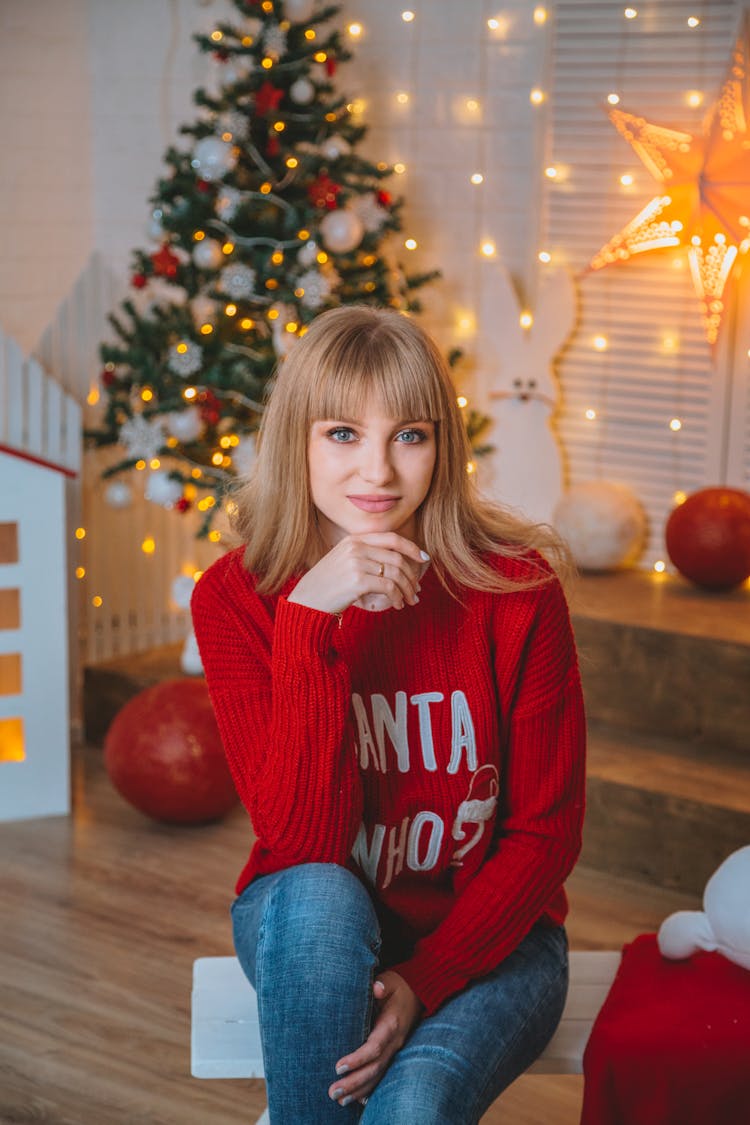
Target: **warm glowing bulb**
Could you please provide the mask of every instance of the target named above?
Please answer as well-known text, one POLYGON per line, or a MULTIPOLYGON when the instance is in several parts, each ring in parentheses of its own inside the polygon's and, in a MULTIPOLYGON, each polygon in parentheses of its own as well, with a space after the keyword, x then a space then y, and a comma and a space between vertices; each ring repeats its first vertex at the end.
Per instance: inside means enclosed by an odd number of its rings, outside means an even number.
POLYGON ((418 244, 416 240, 412 238, 407 238, 404 243, 405 248, 412 250, 416 249, 418 244))
POLYGON ((496 252, 496 245, 492 240, 488 239, 481 243, 480 250, 482 255, 489 258, 495 256, 496 252))
POLYGON ((280 251, 275 251, 271 257, 271 262, 276 265, 283 263, 284 259, 284 254, 280 251))
POLYGON ((490 30, 498 30, 500 26, 500 21, 496 18, 492 17, 487 20, 487 25, 490 30))
POLYGON ((544 91, 539 88, 534 88, 530 91, 529 98, 530 102, 535 105, 542 104, 545 100, 546 95, 545 95, 544 91))
POLYGON ((193 235, 193 239, 197 242, 204 240, 206 236, 204 230, 196 230, 193 235))
POLYGON ((235 247, 231 241, 228 241, 222 245, 222 252, 226 255, 230 255, 233 251, 235 247))
POLYGON ((88 393, 86 402, 90 405, 96 405, 100 399, 100 395, 99 391, 97 387, 92 387, 88 393))
POLYGON ((273 125, 273 130, 280 133, 284 131, 286 127, 285 123, 281 121, 276 121, 273 125))
POLYGON ((305 38, 309 41, 313 41, 316 37, 316 33, 314 29, 306 29, 304 35, 305 33, 305 38))
POLYGON ((410 10, 406 10, 401 12, 401 17, 404 22, 410 22, 414 21, 415 17, 415 13, 410 10))
POLYGON ((465 107, 470 113, 474 113, 478 112, 480 108, 480 104, 478 100, 474 98, 468 98, 465 102, 465 107))
POLYGON ((519 317, 519 323, 522 328, 528 329, 532 326, 533 322, 533 318, 532 314, 528 311, 523 311, 519 317))
POLYGON ((399 163, 394 164, 393 169, 396 174, 400 175, 406 172, 406 168, 405 164, 399 162, 399 163))
POLYGON ((223 462, 223 454, 218 451, 213 454, 211 459, 213 464, 217 466, 221 466, 223 462))
POLYGON ((587 420, 595 420, 597 416, 596 411, 592 408, 588 408, 585 412, 585 416, 587 420))
POLYGON ((478 185, 482 183, 484 179, 483 175, 479 172, 474 172, 470 178, 470 182, 475 185, 478 185))
POLYGON ((674 493, 673 497, 673 501, 675 505, 679 506, 685 502, 687 498, 687 494, 683 490, 679 490, 674 493))
POLYGON ((630 7, 626 7, 624 10, 624 14, 625 18, 630 19, 636 18, 638 14, 637 9, 630 7))
POLYGON ((700 25, 701 21, 697 16, 692 16, 687 18, 687 23, 690 28, 694 28, 700 25))
POLYGON ((634 177, 631 173, 626 173, 620 176, 620 181, 621 185, 626 186, 631 186, 634 181, 634 177))
POLYGON ((594 337, 592 342, 595 349, 601 351, 606 350, 608 346, 608 341, 606 337, 602 335, 598 335, 594 337))
POLYGON ((476 463, 473 461, 468 461, 466 467, 467 473, 471 475, 476 472, 476 463))
POLYGON ((86 571, 84 567, 80 566, 75 569, 75 575, 77 579, 82 579, 85 577, 86 571))
POLYGON ((361 36, 363 31, 363 26, 359 23, 356 22, 349 24, 347 30, 349 35, 353 38, 357 38, 361 36))
POLYGON ((237 307, 234 303, 230 303, 225 306, 224 312, 227 317, 233 317, 237 312, 237 307))
POLYGON ((465 396, 461 395, 457 397, 457 404, 461 409, 465 408, 468 404, 468 400, 465 396))
POLYGON ((156 549, 156 544, 154 539, 150 535, 141 542, 141 549, 143 553, 149 555, 154 553, 156 549))
POLYGON ((91 599, 91 603, 95 608, 99 608, 103 605, 103 600, 101 596, 97 595, 91 599))
POLYGON ((616 105, 620 103, 620 98, 618 94, 614 92, 612 92, 607 95, 607 99, 608 103, 612 105, 616 105))
POLYGON ((153 392, 150 388, 146 387, 141 390, 141 397, 144 402, 148 402, 152 400, 154 396, 153 392))
POLYGON ((82 527, 78 527, 75 531, 75 535, 76 539, 81 540, 85 538, 86 534, 86 530, 82 527))
POLYGON ((548 13, 545 7, 541 6, 538 6, 534 9, 533 18, 536 25, 540 26, 546 23, 548 17, 548 13))
POLYGON ((271 308, 268 312, 267 316, 269 320, 276 320, 279 316, 279 309, 271 308))
POLYGON ((545 168, 545 177, 552 179, 556 178, 558 174, 558 169, 554 166, 549 166, 545 168))
POLYGON ((219 29, 212 31, 211 35, 211 39, 215 42, 220 42, 223 38, 223 34, 219 29))
POLYGON ((179 354, 183 354, 187 353, 188 346, 185 342, 181 342, 176 345, 176 350, 179 354))
POLYGON ((209 335, 213 333, 213 327, 210 323, 206 323, 200 326, 200 330, 201 334, 205 335, 209 335))
POLYGON ((685 95, 685 99, 688 106, 695 108, 699 107, 703 102, 704 94, 698 90, 688 90, 685 95))
POLYGON ((220 531, 214 529, 210 531, 208 537, 211 542, 221 542, 221 535, 220 531))
POLYGON ((396 100, 398 103, 403 105, 408 104, 409 100, 409 93, 401 91, 396 94, 396 100))
POLYGON ((139 459, 134 466, 137 471, 144 471, 146 467, 146 463, 144 459, 139 459))
POLYGON ((327 61, 327 55, 325 51, 317 51, 314 56, 315 61, 322 63, 327 61))
POLYGON ((663 573, 666 568, 666 563, 662 560, 658 560, 654 562, 653 567, 654 571, 658 573, 663 573))
POLYGON ((190 386, 185 388, 183 392, 183 397, 189 401, 196 397, 197 391, 195 387, 190 386))
POLYGON ((677 418, 671 419, 669 424, 670 428, 673 432, 677 432, 681 430, 682 426, 681 420, 677 418))
POLYGON ((298 166, 298 158, 290 156, 286 159, 285 163, 288 168, 293 169, 298 166))
POLYGON ((158 457, 154 457, 149 462, 149 466, 152 470, 156 470, 160 468, 161 463, 158 457))
POLYGON ((320 264, 325 264, 328 260, 328 254, 324 251, 319 251, 316 256, 316 261, 320 264))
POLYGON ((548 252, 543 250, 538 253, 538 260, 543 263, 546 264, 551 261, 551 254, 548 252))

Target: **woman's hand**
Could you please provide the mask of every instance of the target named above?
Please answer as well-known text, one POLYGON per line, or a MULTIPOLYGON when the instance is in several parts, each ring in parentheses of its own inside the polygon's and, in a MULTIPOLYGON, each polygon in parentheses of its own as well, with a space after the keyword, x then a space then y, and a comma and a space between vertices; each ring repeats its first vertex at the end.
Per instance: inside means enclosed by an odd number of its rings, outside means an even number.
POLYGON ((363 608, 402 608, 406 604, 414 605, 418 601, 419 577, 427 557, 413 542, 393 532, 346 536, 303 576, 289 596, 288 601, 330 613, 338 613, 364 598, 363 608))
POLYGON ((329 1096, 343 1105, 367 1097, 377 1085, 395 1055, 421 1018, 423 1007, 415 993, 400 975, 391 971, 385 971, 374 981, 373 990, 378 1011, 372 1031, 363 1046, 351 1054, 343 1057, 336 1064, 336 1073, 341 1076, 329 1089, 329 1096))

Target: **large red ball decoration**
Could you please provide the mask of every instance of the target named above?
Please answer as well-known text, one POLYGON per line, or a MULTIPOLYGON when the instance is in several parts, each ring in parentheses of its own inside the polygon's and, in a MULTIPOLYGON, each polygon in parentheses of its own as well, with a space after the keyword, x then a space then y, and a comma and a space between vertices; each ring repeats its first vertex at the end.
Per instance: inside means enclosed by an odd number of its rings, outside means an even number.
POLYGON ((696 584, 708 589, 723 590, 739 586, 750 574, 750 493, 737 489, 722 487, 713 487, 700 490, 690 496, 670 514, 666 527, 666 546, 671 560, 680 573, 696 584))
POLYGON ((120 794, 138 810, 155 819, 172 823, 197 824, 220 818, 234 806, 237 800, 205 682, 195 678, 181 678, 164 682, 143 691, 128 701, 115 717, 106 734, 104 746, 105 766, 113 784, 120 794))

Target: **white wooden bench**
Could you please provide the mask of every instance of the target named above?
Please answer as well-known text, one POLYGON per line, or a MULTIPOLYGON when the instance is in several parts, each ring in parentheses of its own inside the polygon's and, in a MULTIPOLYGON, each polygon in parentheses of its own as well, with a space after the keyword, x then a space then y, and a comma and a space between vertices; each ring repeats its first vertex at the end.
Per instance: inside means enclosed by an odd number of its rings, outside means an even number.
MULTIPOLYGON (((256 996, 235 957, 212 957, 195 960, 193 972, 191 1051, 191 1074, 197 1078, 262 1078, 264 1074, 256 996)), ((575 951, 570 954, 570 985, 566 1004, 560 1025, 544 1052, 530 1068, 529 1073, 544 1074, 581 1074, 583 1053, 595 1018, 605 999, 620 963, 621 952, 575 951)), ((267 1110, 256 1125, 268 1125, 267 1110)))

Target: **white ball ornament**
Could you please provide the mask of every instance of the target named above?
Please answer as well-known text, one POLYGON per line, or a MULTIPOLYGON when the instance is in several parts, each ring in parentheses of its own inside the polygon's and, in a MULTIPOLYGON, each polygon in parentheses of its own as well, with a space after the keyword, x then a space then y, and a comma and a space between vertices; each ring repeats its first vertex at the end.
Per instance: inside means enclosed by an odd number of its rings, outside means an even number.
POLYGON ((347 140, 341 136, 335 135, 328 138, 321 144, 320 149, 321 154, 328 160, 335 160, 347 154, 351 151, 351 146, 347 140))
POLYGON ((150 472, 144 495, 147 499, 166 508, 170 508, 181 498, 183 490, 182 485, 179 481, 173 480, 166 471, 157 470, 150 472))
POLYGON ((105 491, 105 501, 111 507, 117 509, 123 509, 127 508, 132 504, 133 498, 133 491, 130 485, 123 481, 113 481, 107 487, 105 491))
POLYGON ((345 208, 328 212, 320 223, 320 231, 325 245, 329 250, 339 253, 346 253, 355 249, 360 243, 364 234, 364 225, 357 215, 345 208))
POLYGON ((203 239, 195 244, 192 253, 193 261, 198 268, 205 269, 216 269, 224 261, 224 257, 220 243, 212 239, 203 239))
POLYGON ((315 0, 285 0, 284 5, 284 13, 285 17, 294 22, 303 22, 308 20, 313 14, 315 10, 315 0))
POLYGON ((200 174, 203 179, 210 182, 221 180, 225 174, 233 168, 236 162, 236 157, 232 144, 214 136, 207 136, 197 142, 194 149, 191 164, 200 174))
POLYGON ((189 607, 193 591, 195 587, 195 581, 192 576, 183 574, 178 574, 174 579, 171 586, 171 596, 172 600, 179 608, 186 609, 189 607))
POLYGON ((315 262, 320 249, 314 239, 310 239, 303 244, 298 253, 298 261, 300 265, 307 267, 312 266, 315 262))
POLYGON ((192 406, 184 410, 171 413, 166 415, 165 420, 168 432, 173 437, 182 443, 189 443, 200 437, 204 430, 205 426, 198 407, 192 406))
POLYGON ((314 100, 316 91, 312 82, 306 78, 299 78, 289 87, 289 95, 294 103, 300 105, 308 105, 314 100))
POLYGON ((557 531, 567 542, 577 566, 584 571, 603 572, 634 564, 642 548, 646 530, 645 514, 636 496, 628 486, 614 481, 587 481, 572 486, 556 505, 552 521, 557 531))

